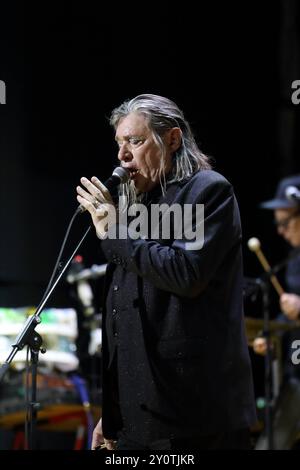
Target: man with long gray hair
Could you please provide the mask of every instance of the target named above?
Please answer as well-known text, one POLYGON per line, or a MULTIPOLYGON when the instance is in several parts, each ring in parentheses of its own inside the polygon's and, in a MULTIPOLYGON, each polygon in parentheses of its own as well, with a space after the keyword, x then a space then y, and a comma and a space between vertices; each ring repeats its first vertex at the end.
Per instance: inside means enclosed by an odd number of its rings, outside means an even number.
POLYGON ((103 318, 103 393, 102 416, 94 431, 92 449, 104 444, 107 449, 127 450, 154 449, 186 450, 191 449, 245 449, 250 447, 249 429, 256 419, 250 363, 243 319, 241 233, 239 211, 231 184, 220 174, 212 170, 208 158, 199 150, 189 125, 179 107, 168 98, 145 93, 123 103, 111 113, 111 121, 118 146, 118 158, 128 175, 127 181, 120 185, 120 196, 118 202, 97 178, 82 178, 77 190, 77 200, 90 214, 103 251, 108 261, 105 303, 103 318))

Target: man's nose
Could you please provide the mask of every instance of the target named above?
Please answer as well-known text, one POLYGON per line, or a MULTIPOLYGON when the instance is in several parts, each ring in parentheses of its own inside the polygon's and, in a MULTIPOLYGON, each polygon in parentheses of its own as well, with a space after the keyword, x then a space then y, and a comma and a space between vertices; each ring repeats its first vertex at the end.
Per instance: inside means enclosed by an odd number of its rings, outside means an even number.
POLYGON ((129 161, 133 158, 131 153, 129 150, 127 145, 126 144, 122 144, 124 145, 120 146, 118 154, 118 159, 121 161, 129 161))
POLYGON ((283 236, 284 230, 285 229, 281 226, 278 226, 277 229, 277 233, 281 236, 283 236))

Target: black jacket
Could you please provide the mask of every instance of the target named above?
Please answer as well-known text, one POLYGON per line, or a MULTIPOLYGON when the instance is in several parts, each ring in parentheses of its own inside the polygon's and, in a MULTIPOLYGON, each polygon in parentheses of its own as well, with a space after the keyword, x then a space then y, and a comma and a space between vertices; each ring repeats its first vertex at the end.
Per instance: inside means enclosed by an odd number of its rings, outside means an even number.
POLYGON ((102 243, 102 249, 110 264, 107 275, 108 286, 103 338, 104 375, 103 380, 103 427, 105 438, 115 437, 121 423, 115 420, 112 410, 111 368, 108 367, 114 354, 119 386, 119 399, 122 421, 127 437, 144 444, 163 438, 186 438, 250 427, 256 420, 250 363, 243 319, 241 232, 239 211, 232 187, 224 177, 213 171, 204 170, 197 173, 187 181, 169 185, 166 196, 161 196, 160 203, 179 204, 204 204, 204 243, 202 249, 186 250, 185 240, 177 239, 161 240, 105 239, 102 243))

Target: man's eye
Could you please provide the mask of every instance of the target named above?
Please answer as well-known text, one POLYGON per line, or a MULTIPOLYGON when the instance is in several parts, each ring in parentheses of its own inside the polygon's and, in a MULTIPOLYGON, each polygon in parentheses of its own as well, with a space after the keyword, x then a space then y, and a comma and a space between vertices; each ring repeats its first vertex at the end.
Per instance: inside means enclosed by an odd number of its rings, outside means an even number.
POLYGON ((143 142, 144 140, 144 139, 133 137, 129 139, 130 144, 134 145, 138 145, 138 144, 143 142))

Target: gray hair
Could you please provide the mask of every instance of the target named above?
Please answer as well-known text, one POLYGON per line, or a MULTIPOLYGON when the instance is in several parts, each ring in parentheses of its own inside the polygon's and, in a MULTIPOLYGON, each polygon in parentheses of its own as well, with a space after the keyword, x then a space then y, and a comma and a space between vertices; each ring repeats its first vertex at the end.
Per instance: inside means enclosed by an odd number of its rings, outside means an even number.
MULTIPOLYGON (((195 172, 205 169, 211 169, 208 157, 201 152, 195 140, 189 124, 186 120, 182 112, 174 102, 167 98, 161 96, 150 94, 143 94, 124 102, 118 107, 113 110, 110 119, 110 124, 116 129, 121 119, 134 112, 145 116, 150 130, 152 131, 154 139, 158 146, 161 150, 162 156, 159 173, 161 186, 164 194, 166 187, 166 179, 164 169, 164 163, 166 152, 162 137, 166 131, 175 127, 180 128, 182 135, 182 140, 180 146, 173 156, 173 167, 172 172, 168 180, 169 183, 181 181, 192 176, 195 172)), ((133 203, 139 201, 135 191, 134 183, 131 181, 121 186, 121 195, 126 195, 128 203, 133 203)))

